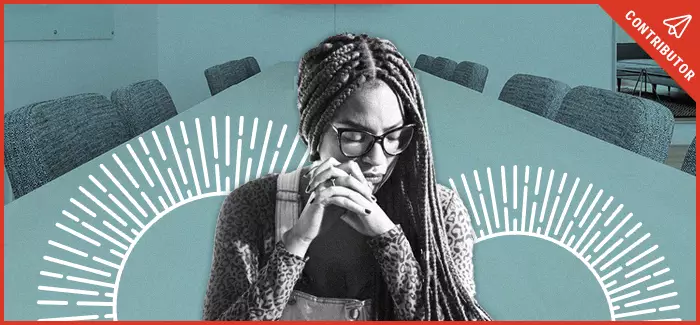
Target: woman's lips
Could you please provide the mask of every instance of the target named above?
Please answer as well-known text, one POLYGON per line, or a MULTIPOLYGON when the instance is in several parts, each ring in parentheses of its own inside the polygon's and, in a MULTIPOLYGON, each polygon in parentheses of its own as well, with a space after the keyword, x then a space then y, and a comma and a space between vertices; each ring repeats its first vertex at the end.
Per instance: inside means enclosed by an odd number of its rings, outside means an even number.
POLYGON ((378 175, 365 175, 365 179, 370 183, 374 184, 378 184, 382 181, 383 177, 378 175))

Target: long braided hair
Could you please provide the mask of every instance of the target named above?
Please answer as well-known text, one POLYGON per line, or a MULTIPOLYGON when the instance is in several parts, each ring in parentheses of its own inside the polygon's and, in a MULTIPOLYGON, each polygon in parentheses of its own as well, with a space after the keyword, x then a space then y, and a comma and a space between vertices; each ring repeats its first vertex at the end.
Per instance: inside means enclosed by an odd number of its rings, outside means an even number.
MULTIPOLYGON (((314 161, 320 159, 318 149, 321 139, 336 111, 359 87, 368 82, 384 81, 399 98, 407 122, 416 124, 414 139, 408 149, 402 153, 391 176, 376 194, 379 204, 392 217, 402 216, 397 221, 404 231, 423 272, 421 301, 417 302, 424 314, 416 316, 424 320, 491 320, 471 296, 456 274, 447 240, 444 221, 437 191, 430 139, 422 95, 410 64, 390 41, 365 35, 339 34, 328 38, 306 53, 299 62, 298 87, 298 107, 301 116, 299 133, 310 151, 310 159, 314 161)), ((393 301, 380 274, 375 275, 376 292, 373 304, 374 320, 395 320, 393 301)))

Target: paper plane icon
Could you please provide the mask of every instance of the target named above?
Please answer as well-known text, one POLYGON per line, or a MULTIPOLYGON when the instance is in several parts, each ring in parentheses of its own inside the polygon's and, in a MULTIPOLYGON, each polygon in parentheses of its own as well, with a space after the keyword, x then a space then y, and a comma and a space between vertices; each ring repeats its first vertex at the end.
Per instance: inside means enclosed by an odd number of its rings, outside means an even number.
POLYGON ((669 27, 669 34, 674 36, 677 38, 681 38, 683 34, 690 22, 693 17, 690 14, 666 19, 662 22, 669 27))

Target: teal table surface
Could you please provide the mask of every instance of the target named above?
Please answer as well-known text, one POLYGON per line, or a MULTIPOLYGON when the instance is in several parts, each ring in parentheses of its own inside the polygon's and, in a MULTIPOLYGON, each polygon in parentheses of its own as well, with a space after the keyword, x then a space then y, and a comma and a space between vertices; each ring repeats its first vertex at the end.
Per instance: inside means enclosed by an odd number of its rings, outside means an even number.
MULTIPOLYGON (((695 232, 696 200, 695 177, 445 80, 418 71, 427 109, 438 182, 456 190, 470 211, 477 238, 474 258, 478 299, 496 320, 618 320, 695 319, 695 232)), ((19 199, 5 206, 5 320, 67 319, 72 320, 200 320, 209 271, 216 218, 225 196, 239 185, 272 172, 289 171, 307 163, 306 148, 297 135, 298 121, 295 89, 296 63, 281 63, 206 100, 162 124, 19 199)))

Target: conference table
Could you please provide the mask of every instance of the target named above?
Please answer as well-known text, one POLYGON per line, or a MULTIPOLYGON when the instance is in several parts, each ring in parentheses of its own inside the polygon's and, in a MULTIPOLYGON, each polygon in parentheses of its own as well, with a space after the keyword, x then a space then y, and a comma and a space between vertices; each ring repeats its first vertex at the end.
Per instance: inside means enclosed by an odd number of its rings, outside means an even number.
MULTIPOLYGON (((477 298, 496 320, 620 320, 695 319, 695 293, 695 177, 449 81, 418 71, 419 83, 424 94, 438 182, 456 191, 470 212, 477 239, 474 256, 477 298)), ((308 163, 306 148, 297 135, 298 123, 295 88, 296 63, 282 62, 198 104, 162 124, 5 206, 5 320, 199 320, 211 263, 211 254, 217 215, 225 197, 242 183, 270 173, 286 172, 308 163)))

